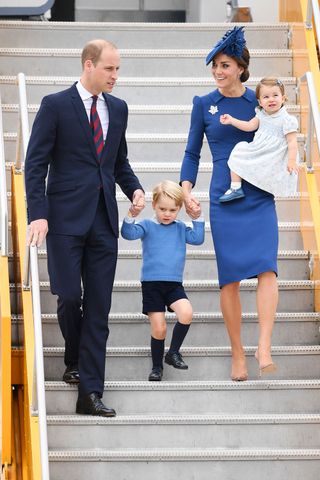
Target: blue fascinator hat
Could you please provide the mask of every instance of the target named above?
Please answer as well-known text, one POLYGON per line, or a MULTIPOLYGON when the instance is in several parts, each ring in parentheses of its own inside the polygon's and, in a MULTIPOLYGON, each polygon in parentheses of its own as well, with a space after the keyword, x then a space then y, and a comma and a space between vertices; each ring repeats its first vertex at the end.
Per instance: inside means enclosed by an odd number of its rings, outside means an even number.
POLYGON ((220 40, 216 44, 206 58, 206 65, 208 65, 218 53, 223 53, 231 57, 236 57, 240 58, 246 45, 246 41, 244 37, 244 27, 235 27, 232 29, 228 30, 220 40))

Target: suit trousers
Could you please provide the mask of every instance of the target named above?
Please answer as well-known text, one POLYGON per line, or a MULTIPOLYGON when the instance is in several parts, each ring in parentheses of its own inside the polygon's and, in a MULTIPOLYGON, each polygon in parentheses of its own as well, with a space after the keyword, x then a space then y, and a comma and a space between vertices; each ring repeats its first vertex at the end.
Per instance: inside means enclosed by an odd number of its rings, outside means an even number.
POLYGON ((108 322, 117 257, 118 243, 117 239, 112 231, 108 218, 102 189, 94 220, 90 229, 85 235, 78 236, 54 234, 50 234, 50 225, 47 238, 48 268, 52 293, 58 296, 57 305, 57 311, 60 328, 65 341, 65 365, 78 365, 80 378, 79 391, 80 396, 95 392, 102 397, 104 386, 106 345, 109 333, 108 322))

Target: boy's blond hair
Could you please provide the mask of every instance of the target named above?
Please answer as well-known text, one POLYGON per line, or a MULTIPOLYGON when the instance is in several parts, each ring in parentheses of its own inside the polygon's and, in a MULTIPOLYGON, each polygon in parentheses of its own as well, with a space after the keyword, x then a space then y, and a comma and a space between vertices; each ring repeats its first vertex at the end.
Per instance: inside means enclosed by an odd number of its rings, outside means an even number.
POLYGON ((175 182, 168 180, 166 180, 161 182, 155 186, 152 192, 152 197, 153 203, 156 203, 159 199, 161 195, 163 195, 175 201, 176 206, 181 207, 183 203, 184 197, 183 191, 181 186, 175 182))

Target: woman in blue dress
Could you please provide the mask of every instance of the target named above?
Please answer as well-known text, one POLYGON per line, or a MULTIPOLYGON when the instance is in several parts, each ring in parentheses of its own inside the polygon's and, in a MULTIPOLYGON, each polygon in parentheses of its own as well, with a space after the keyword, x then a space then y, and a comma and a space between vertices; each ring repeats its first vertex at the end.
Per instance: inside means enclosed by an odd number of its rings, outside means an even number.
POLYGON ((236 27, 226 33, 207 56, 206 64, 212 63, 212 74, 218 88, 204 97, 194 97, 189 136, 181 171, 181 182, 185 195, 185 204, 187 212, 195 218, 198 214, 199 203, 191 192, 196 182, 204 133, 206 135, 213 159, 213 172, 210 185, 210 222, 218 268, 221 309, 229 336, 232 350, 232 360, 231 379, 237 381, 247 380, 248 376, 245 356, 241 338, 241 306, 239 288, 241 280, 257 277, 258 283, 256 297, 260 329, 258 347, 255 356, 258 363, 260 374, 275 371, 276 367, 271 358, 271 337, 278 300, 277 271, 278 227, 274 196, 244 181, 243 186, 245 197, 234 202, 220 203, 219 198, 226 190, 230 183, 230 172, 227 163, 231 150, 240 141, 252 141, 254 132, 244 132, 229 125, 221 125, 219 116, 227 113, 240 119, 247 121, 254 117, 257 104, 254 92, 242 85, 249 77, 249 52, 246 46, 242 27, 236 27))

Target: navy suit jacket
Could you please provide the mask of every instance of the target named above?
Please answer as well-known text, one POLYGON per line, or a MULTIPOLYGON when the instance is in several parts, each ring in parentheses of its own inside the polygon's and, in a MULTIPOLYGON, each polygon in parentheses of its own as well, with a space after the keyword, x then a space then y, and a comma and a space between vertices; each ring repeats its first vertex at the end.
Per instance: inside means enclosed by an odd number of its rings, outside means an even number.
POLYGON ((103 189, 108 216, 114 234, 118 237, 118 211, 116 199, 116 182, 131 201, 134 190, 142 188, 127 159, 127 146, 125 136, 128 114, 127 104, 122 100, 104 93, 109 113, 109 125, 105 145, 99 162, 87 115, 83 102, 74 83, 69 89, 44 97, 34 122, 27 152, 25 167, 25 177, 29 222, 42 218, 47 219, 50 233, 72 235, 84 235, 93 223, 101 190, 103 189))

